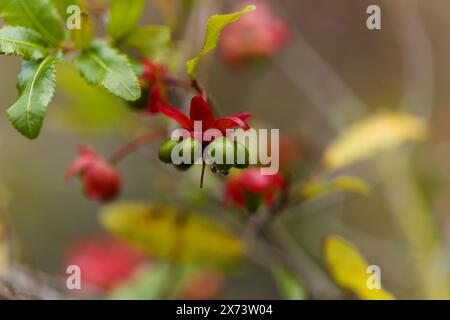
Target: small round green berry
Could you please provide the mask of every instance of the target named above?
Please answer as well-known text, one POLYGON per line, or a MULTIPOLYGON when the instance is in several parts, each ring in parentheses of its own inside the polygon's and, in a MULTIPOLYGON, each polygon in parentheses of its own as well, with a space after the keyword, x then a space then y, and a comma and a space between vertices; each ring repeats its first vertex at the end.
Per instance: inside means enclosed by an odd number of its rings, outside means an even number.
POLYGON ((172 163, 172 158, 171 156, 173 148, 179 143, 178 141, 174 141, 174 140, 169 139, 162 143, 159 149, 158 156, 161 161, 165 163, 172 163))
POLYGON ((234 145, 235 158, 234 167, 238 168, 239 169, 244 169, 248 167, 249 165, 249 152, 248 150, 243 144, 236 141, 234 145))

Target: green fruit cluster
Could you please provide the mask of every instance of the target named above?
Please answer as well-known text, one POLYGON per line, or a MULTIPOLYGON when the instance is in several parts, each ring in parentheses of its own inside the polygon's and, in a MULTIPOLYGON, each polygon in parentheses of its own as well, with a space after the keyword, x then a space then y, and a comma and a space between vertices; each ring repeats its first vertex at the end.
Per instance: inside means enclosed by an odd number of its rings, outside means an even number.
MULTIPOLYGON (((249 164, 249 153, 246 147, 242 144, 224 137, 218 137, 206 147, 206 155, 208 158, 207 164, 208 163, 212 172, 227 175, 232 167, 238 168, 240 169, 247 168, 249 164)), ((188 170, 196 160, 195 155, 202 155, 202 147, 200 142, 192 137, 180 141, 176 141, 169 139, 161 144, 158 155, 160 160, 165 163, 172 164, 179 170, 188 170), (189 163, 174 164, 172 158, 172 153, 176 146, 180 157, 183 157, 183 150, 190 150, 191 159, 190 159, 189 163)))

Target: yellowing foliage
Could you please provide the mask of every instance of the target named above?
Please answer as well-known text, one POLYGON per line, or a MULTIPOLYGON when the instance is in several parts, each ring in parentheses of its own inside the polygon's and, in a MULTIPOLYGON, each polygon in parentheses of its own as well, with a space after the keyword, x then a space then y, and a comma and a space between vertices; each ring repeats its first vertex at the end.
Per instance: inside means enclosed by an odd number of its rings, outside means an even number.
POLYGON ((323 248, 326 264, 333 278, 338 285, 355 293, 359 298, 369 300, 389 300, 394 299, 394 296, 390 293, 382 288, 378 289, 374 288, 369 288, 368 284, 368 280, 371 275, 368 271, 368 264, 363 256, 355 246, 341 237, 337 236, 330 236, 325 239, 323 248))
POLYGON ((336 178, 329 181, 315 180, 310 181, 305 184, 300 190, 300 194, 299 195, 301 198, 309 200, 318 198, 339 192, 344 191, 366 195, 370 194, 370 186, 363 180, 355 177, 347 176, 341 176, 336 178))
POLYGON ((227 266, 234 264, 239 257, 244 253, 244 244, 230 232, 213 221, 191 212, 183 211, 171 207, 137 202, 126 202, 108 206, 101 215, 101 220, 104 227, 112 233, 152 256, 156 256, 161 258, 179 263, 227 266))
POLYGON ((327 167, 333 169, 339 168, 368 157, 375 155, 380 152, 394 148, 408 141, 420 141, 425 139, 426 133, 425 123, 420 119, 414 115, 403 113, 384 112, 372 116, 356 123, 340 135, 327 149, 324 156, 324 162, 327 167))

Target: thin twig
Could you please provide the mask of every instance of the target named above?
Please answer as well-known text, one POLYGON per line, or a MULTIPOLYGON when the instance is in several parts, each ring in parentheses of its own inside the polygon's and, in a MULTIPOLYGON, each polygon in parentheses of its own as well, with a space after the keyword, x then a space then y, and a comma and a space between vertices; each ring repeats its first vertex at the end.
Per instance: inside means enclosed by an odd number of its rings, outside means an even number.
POLYGON ((113 164, 117 163, 129 154, 146 145, 153 142, 157 139, 163 137, 167 134, 166 130, 156 130, 158 131, 153 131, 139 137, 133 140, 122 147, 116 151, 110 156, 108 157, 108 161, 113 164))

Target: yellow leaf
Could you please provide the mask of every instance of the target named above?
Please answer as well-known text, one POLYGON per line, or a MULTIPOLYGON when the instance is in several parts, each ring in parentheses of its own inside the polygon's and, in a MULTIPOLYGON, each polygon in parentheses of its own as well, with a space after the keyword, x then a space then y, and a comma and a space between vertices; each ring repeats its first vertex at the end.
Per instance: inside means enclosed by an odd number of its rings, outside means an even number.
POLYGON ((172 207, 136 202, 126 202, 111 205, 105 208, 101 216, 101 222, 108 231, 112 233, 152 256, 155 256, 179 263, 216 265, 217 266, 232 266, 244 252, 244 244, 230 232, 214 222, 195 213, 178 210, 172 207))
POLYGON ((380 152, 394 148, 408 141, 421 141, 425 139, 426 133, 425 123, 419 118, 409 114, 403 113, 383 112, 356 123, 339 136, 337 140, 328 147, 325 153, 324 162, 327 167, 333 169, 339 168, 368 157, 375 155, 380 152))
POLYGON ((363 180, 355 177, 347 176, 341 176, 329 181, 314 180, 307 183, 301 188, 300 193, 301 198, 310 200, 329 195, 341 191, 345 191, 367 195, 370 193, 370 186, 363 180))
POLYGON ((325 239, 323 248, 326 264, 332 276, 338 285, 346 289, 353 291, 359 298, 369 300, 388 300, 395 299, 393 295, 382 288, 369 288, 368 284, 368 280, 371 275, 368 271, 368 264, 363 256, 355 246, 341 237, 337 236, 330 236, 325 239))

